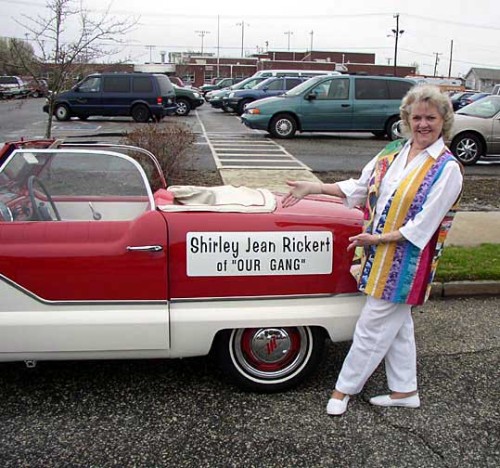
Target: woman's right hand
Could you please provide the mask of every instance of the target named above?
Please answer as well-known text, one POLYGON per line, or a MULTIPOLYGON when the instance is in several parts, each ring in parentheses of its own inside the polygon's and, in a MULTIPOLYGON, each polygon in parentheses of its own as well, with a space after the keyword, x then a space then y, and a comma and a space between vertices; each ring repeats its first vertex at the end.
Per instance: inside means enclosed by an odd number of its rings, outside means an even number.
POLYGON ((291 188, 290 192, 282 199, 282 203, 283 209, 294 205, 303 198, 307 195, 312 194, 318 194, 322 193, 322 185, 320 182, 298 181, 288 181, 286 182, 291 188))

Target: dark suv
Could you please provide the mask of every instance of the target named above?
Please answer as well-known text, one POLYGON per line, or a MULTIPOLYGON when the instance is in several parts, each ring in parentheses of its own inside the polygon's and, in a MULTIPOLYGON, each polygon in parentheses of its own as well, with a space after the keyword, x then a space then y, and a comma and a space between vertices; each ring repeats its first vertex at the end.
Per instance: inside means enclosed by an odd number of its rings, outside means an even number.
POLYGON ((243 114, 245 106, 250 103, 259 99, 283 94, 298 85, 309 79, 309 77, 285 77, 272 77, 267 79, 250 89, 243 89, 230 92, 227 97, 223 101, 224 104, 240 115, 243 114))
MULTIPOLYGON (((146 122, 152 119, 159 120, 167 114, 174 114, 177 108, 174 89, 168 77, 161 74, 139 73, 104 73, 89 75, 70 90, 62 93, 57 96, 54 106, 54 116, 61 121, 69 120, 73 115, 85 121, 89 116, 130 116, 137 122, 146 122)), ((49 106, 47 103, 43 108, 44 112, 49 112, 49 106)))

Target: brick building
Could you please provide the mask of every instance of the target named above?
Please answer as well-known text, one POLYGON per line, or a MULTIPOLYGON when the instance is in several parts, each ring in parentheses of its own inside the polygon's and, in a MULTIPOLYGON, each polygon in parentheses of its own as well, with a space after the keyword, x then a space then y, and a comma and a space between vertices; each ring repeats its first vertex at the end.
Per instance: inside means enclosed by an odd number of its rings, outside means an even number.
MULTIPOLYGON (((337 70, 347 73, 374 75, 394 75, 394 67, 389 65, 375 65, 375 54, 367 53, 311 51, 298 52, 294 51, 268 51, 264 53, 255 54, 244 58, 217 58, 213 54, 179 53, 169 54, 169 59, 176 65, 176 75, 193 84, 199 86, 216 77, 231 77, 240 78, 252 75, 257 71, 265 69, 292 69, 323 70, 332 71, 337 70)), ((415 67, 398 66, 396 75, 402 77, 415 74, 415 67)))

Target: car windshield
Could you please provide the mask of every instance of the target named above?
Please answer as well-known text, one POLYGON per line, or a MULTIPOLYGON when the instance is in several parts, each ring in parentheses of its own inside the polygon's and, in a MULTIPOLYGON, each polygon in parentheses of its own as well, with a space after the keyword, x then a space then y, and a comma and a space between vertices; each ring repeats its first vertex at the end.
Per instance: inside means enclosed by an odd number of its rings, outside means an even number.
POLYGON ((317 83, 322 81, 325 77, 324 76, 321 76, 317 77, 311 78, 307 80, 285 93, 285 96, 297 96, 303 93, 303 92, 311 87, 317 83))
POLYGON ((137 196, 148 195, 144 174, 138 163, 127 157, 109 152, 89 152, 78 150, 33 150, 16 150, 11 157, 2 168, 0 174, 0 189, 4 190, 6 186, 13 187, 22 187, 30 176, 34 176, 41 180, 48 190, 55 195, 108 196, 137 196))
POLYGON ((500 112, 500 97, 491 96, 489 97, 485 97, 464 107, 456 112, 458 114, 482 118, 491 118, 500 112))
POLYGON ((250 89, 254 87, 258 84, 264 80, 261 78, 250 78, 248 79, 243 81, 237 84, 232 87, 234 89, 250 89))
POLYGON ((262 89, 269 86, 272 82, 276 80, 276 77, 272 77, 267 79, 266 79, 254 87, 254 89, 262 89))

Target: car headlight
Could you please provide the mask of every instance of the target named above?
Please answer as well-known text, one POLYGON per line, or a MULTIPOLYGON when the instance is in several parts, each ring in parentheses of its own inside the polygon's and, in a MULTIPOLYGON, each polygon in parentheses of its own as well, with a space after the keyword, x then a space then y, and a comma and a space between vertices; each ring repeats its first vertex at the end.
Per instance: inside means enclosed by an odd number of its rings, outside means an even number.
POLYGON ((194 94, 195 98, 201 98, 201 95, 200 94, 195 92, 194 94))
POLYGON ((229 98, 233 98, 235 94, 234 92, 233 92, 229 94, 228 97, 229 98))
POLYGON ((249 108, 251 109, 246 109, 246 111, 248 114, 252 114, 256 115, 261 113, 259 108, 249 108))

